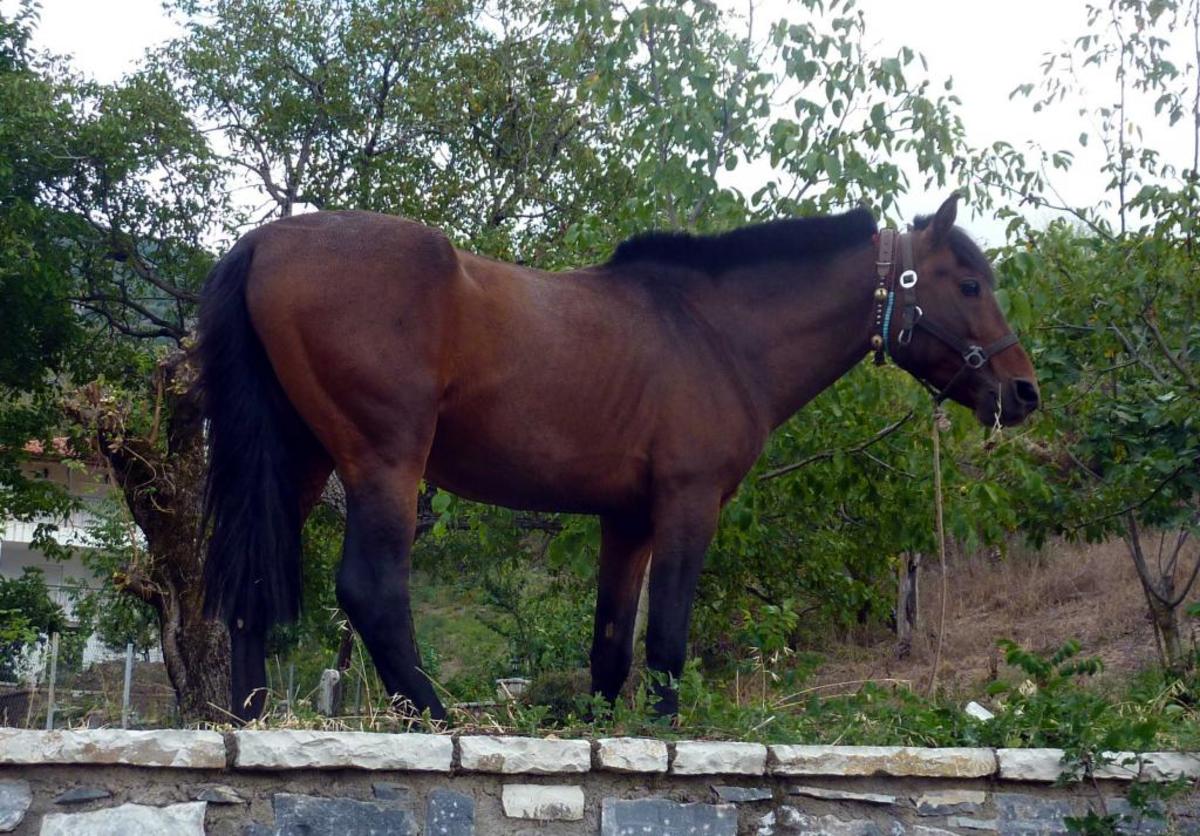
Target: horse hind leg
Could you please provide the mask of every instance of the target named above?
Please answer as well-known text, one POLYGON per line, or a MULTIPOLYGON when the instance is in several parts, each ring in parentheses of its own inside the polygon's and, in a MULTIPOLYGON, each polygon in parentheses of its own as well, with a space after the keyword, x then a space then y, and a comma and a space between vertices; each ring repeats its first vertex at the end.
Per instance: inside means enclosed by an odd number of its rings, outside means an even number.
POLYGON ((632 661, 636 614, 646 565, 650 557, 650 530, 648 521, 624 517, 604 517, 601 521, 601 549, 597 597, 591 654, 592 692, 601 695, 610 702, 615 701, 627 678, 632 661))
MULTIPOLYGON (((241 721, 249 721, 261 717, 266 705, 267 690, 266 661, 266 643, 267 629, 236 620, 229 625, 231 658, 230 678, 233 712, 241 721)), ((306 452, 296 452, 296 458, 304 462, 300 469, 300 520, 305 520, 320 497, 333 469, 332 460, 323 448, 314 441, 306 452)))
POLYGON ((337 597, 354 628, 362 638, 389 695, 406 697, 418 713, 428 709, 434 719, 444 719, 446 713, 429 679, 420 668, 421 662, 412 622, 409 586, 412 547, 416 522, 416 497, 421 474, 419 468, 396 469, 381 470, 347 484, 347 522, 342 561, 337 576, 337 597))

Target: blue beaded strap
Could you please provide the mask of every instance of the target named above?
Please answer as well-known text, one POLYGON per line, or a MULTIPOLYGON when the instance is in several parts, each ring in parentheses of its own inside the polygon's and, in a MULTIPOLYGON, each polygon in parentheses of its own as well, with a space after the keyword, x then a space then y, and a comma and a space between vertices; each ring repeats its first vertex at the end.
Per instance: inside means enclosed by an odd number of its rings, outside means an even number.
POLYGON ((890 320, 892 315, 896 293, 893 291, 888 294, 887 306, 886 306, 882 328, 883 346, 885 351, 890 355, 889 344, 889 332, 890 320))

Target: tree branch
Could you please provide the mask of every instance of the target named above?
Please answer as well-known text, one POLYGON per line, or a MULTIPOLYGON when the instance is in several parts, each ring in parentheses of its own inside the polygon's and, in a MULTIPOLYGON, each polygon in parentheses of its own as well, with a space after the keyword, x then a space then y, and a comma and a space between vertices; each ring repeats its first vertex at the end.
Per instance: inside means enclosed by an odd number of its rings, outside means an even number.
POLYGON ((826 450, 809 456, 799 461, 767 472, 758 477, 760 481, 770 480, 787 474, 813 463, 831 458, 839 452, 851 454, 863 452, 868 448, 899 429, 913 417, 914 411, 910 409, 907 414, 895 422, 886 426, 867 440, 843 449, 826 450))

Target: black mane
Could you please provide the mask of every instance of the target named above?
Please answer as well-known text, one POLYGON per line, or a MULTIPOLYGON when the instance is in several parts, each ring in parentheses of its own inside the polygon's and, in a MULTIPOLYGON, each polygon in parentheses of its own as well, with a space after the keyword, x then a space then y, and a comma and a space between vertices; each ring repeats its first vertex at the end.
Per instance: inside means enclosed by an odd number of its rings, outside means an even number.
POLYGON ((714 275, 736 268, 772 260, 795 260, 828 254, 861 242, 878 232, 872 212, 863 207, 838 215, 773 220, 713 235, 697 235, 681 232, 654 232, 638 235, 620 244, 605 266, 611 267, 650 262, 684 267, 714 275))

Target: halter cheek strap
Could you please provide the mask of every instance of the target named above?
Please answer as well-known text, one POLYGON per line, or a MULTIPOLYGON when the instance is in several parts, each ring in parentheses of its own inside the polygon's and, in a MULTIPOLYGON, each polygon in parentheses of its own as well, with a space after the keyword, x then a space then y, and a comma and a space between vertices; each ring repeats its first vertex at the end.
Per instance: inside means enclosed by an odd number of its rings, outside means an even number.
POLYGON ((887 354, 895 355, 891 345, 890 333, 897 297, 901 301, 900 329, 895 340, 897 347, 907 347, 911 342, 914 331, 920 328, 943 342, 959 354, 964 362, 947 383, 940 389, 921 376, 917 378, 931 393, 939 404, 947 398, 949 392, 964 373, 983 367, 990 359, 1018 342, 1016 335, 1010 332, 985 347, 968 342, 925 316, 917 301, 918 276, 914 264, 911 233, 901 233, 885 228, 876 235, 878 251, 876 265, 879 282, 875 292, 874 327, 870 342, 874 353, 874 362, 878 365, 885 364, 887 354), (893 279, 897 266, 894 259, 896 249, 900 250, 902 270, 893 279))

